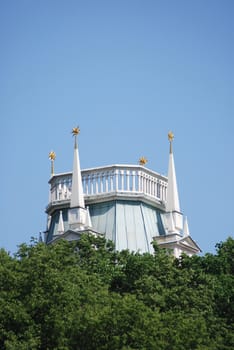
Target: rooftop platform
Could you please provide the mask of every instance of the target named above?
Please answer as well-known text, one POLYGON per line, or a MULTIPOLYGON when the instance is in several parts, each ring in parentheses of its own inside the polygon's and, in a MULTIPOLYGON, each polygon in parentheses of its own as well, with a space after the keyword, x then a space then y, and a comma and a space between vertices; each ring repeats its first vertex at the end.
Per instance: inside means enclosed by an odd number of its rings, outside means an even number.
MULTIPOLYGON (((155 172, 140 165, 119 165, 115 165, 85 169, 81 171, 83 188, 85 203, 87 205, 118 199, 124 200, 143 201, 161 209, 161 210, 165 210, 165 202, 167 194, 167 177, 155 172)), ((61 207, 69 207, 72 185, 72 172, 54 175, 49 181, 50 187, 50 194, 49 203, 46 209, 46 212, 51 215, 53 211, 61 207)))

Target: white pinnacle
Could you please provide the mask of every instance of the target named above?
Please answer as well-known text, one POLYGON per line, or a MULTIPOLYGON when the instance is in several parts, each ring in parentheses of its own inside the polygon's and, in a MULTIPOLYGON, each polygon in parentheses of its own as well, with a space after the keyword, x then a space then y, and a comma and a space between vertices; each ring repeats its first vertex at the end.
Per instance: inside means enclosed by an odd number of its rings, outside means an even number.
POLYGON ((184 236, 189 236, 190 234, 188 223, 187 217, 185 217, 184 220, 184 226, 183 230, 184 236))
POLYGON ((175 232, 175 228, 173 216, 172 212, 170 212, 168 219, 168 229, 169 233, 175 232))
POLYGON ((86 212, 86 226, 88 227, 92 227, 91 217, 90 216, 89 208, 87 205, 86 212))
MULTIPOLYGON (((71 199, 70 207, 73 208, 79 207, 83 208, 85 207, 84 202, 83 188, 82 183, 82 179, 80 165, 78 147, 77 140, 75 139, 74 155, 73 166, 72 184, 71 199)), ((75 138, 77 137, 75 134, 75 138)))
POLYGON ((62 234, 64 231, 64 225, 62 213, 62 210, 60 210, 59 219, 57 232, 59 233, 57 234, 62 234))
POLYGON ((174 158, 172 150, 172 144, 173 134, 169 132, 168 138, 169 136, 170 144, 170 153, 169 157, 168 176, 167 199, 166 204, 166 211, 169 212, 175 211, 180 212, 180 208, 178 192, 177 185, 175 167, 174 162, 174 158))

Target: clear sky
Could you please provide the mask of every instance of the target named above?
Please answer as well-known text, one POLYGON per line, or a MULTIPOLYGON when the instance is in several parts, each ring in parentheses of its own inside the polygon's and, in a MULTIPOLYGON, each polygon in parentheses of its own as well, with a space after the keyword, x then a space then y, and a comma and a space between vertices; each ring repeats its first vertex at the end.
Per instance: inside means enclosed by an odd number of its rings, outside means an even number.
POLYGON ((120 0, 116 1, 90 0, 20 0, 1 0, 0 5, 0 158, 1 170, 0 219, 0 246, 12 252, 16 252, 18 243, 29 242, 31 237, 46 229, 46 215, 43 211, 48 203, 50 168, 48 153, 53 149, 56 153, 55 172, 64 172, 72 170, 73 152, 72 127, 80 125, 79 147, 81 167, 86 168, 111 164, 136 164, 140 156, 146 156, 149 160, 147 167, 160 173, 167 174, 169 146, 167 136, 169 129, 175 133, 174 153, 181 208, 182 212, 187 215, 191 234, 194 240, 201 246, 203 253, 215 251, 215 244, 225 239, 234 232, 234 156, 233 128, 234 124, 234 0, 120 0))

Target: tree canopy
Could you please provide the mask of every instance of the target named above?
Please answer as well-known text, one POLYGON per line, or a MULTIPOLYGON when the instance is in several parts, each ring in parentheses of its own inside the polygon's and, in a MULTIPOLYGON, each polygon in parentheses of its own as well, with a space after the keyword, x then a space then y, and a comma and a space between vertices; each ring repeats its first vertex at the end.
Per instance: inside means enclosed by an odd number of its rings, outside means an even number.
POLYGON ((72 243, 63 240, 51 245, 35 242, 29 245, 22 244, 14 256, 9 255, 4 249, 0 250, 0 349, 5 350, 118 350, 145 350, 187 350, 191 349, 204 350, 230 350, 234 348, 233 324, 234 286, 233 280, 234 262, 234 240, 230 238, 218 244, 216 253, 190 257, 183 255, 180 259, 176 259, 167 251, 156 246, 154 255, 134 253, 127 251, 116 252, 112 243, 103 238, 84 234, 80 240, 72 243))

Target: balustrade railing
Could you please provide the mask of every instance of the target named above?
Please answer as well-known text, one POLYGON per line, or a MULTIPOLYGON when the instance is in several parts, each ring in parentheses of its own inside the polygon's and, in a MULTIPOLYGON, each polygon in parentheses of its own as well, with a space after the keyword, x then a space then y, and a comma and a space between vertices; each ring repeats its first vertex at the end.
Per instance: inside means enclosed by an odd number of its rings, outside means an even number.
MULTIPOLYGON (((167 182, 167 178, 159 174, 141 166, 129 165, 112 165, 114 166, 101 167, 83 170, 82 171, 82 179, 84 196, 93 197, 108 194, 128 193, 129 195, 140 194, 146 195, 162 201, 166 201, 167 182)), ((65 174, 55 175, 50 181, 51 188, 50 191, 50 202, 69 200, 71 195, 72 173, 67 173, 65 174)))

